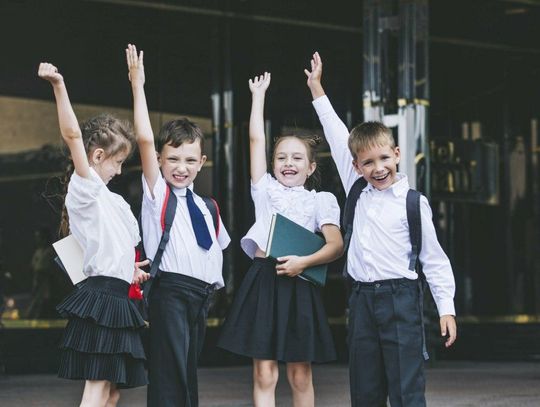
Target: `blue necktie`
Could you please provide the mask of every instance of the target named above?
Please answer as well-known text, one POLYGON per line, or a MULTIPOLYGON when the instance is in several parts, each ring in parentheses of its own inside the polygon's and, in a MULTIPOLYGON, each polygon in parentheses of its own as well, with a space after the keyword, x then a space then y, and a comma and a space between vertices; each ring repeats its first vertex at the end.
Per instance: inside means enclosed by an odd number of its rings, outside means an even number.
POLYGON ((193 229, 195 234, 198 245, 208 251, 212 245, 212 239, 210 234, 203 214, 199 208, 196 204, 194 200, 192 191, 188 187, 186 190, 186 195, 187 205, 191 220, 193 229))

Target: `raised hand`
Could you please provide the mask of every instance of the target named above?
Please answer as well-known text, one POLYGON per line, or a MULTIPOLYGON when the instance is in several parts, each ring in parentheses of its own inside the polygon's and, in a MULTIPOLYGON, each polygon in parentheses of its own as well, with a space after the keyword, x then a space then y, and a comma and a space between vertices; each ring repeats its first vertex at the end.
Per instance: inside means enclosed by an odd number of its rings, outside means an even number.
POLYGON ((57 67, 49 63, 44 62, 40 64, 38 70, 38 76, 43 79, 49 81, 53 85, 55 85, 63 83, 63 76, 59 73, 57 67))
POLYGON ((264 75, 257 76, 249 80, 249 88, 253 95, 264 95, 270 84, 271 80, 271 74, 265 71, 264 75))
POLYGON ((310 89, 313 85, 320 84, 322 75, 322 60, 318 52, 315 52, 312 57, 310 62, 311 66, 311 71, 304 69, 304 73, 306 74, 307 78, 307 84, 310 89))
POLYGON ((145 76, 143 60, 144 54, 142 50, 140 52, 138 56, 136 46, 132 44, 128 44, 128 46, 125 51, 126 51, 126 57, 128 69, 128 75, 129 79, 133 84, 137 84, 144 85, 145 81, 145 76))

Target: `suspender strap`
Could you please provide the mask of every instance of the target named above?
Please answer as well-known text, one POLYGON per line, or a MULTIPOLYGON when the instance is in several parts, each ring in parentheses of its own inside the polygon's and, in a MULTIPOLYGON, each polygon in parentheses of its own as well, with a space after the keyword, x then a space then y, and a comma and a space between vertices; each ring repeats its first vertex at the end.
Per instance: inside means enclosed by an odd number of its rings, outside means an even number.
POLYGON ((145 284, 143 292, 145 300, 147 300, 153 280, 157 275, 163 254, 170 237, 170 232, 176 212, 177 204, 177 198, 175 194, 171 192, 171 188, 167 185, 165 204, 162 210, 161 222, 163 233, 155 255, 151 264, 149 275, 150 273, 150 278, 145 284))
POLYGON ((408 268, 411 271, 416 271, 416 267, 418 263, 422 245, 421 219, 420 210, 420 199, 421 195, 417 190, 409 189, 406 199, 406 205, 407 217, 409 228, 409 232, 411 244, 411 254, 408 268))

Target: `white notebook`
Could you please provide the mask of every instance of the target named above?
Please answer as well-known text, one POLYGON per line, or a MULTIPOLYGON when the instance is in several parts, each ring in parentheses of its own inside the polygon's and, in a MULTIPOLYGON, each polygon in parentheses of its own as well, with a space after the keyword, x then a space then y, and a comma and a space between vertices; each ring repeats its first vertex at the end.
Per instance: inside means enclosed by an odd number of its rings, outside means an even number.
POLYGON ((73 235, 68 235, 68 236, 54 243, 53 246, 65 269, 72 282, 75 285, 88 277, 83 272, 84 253, 81 247, 73 235))

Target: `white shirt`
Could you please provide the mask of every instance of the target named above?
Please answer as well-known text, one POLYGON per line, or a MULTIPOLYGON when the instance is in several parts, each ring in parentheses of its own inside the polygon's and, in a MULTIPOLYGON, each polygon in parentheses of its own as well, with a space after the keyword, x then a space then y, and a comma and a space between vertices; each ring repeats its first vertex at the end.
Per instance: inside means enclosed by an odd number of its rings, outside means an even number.
MULTIPOLYGON (((380 192, 370 184, 364 189, 355 210, 353 229, 347 261, 347 269, 352 278, 357 281, 368 282, 399 278, 417 279, 418 275, 408 269, 411 247, 406 210, 406 197, 409 187, 406 175, 397 173, 397 182, 387 189, 380 192)), ((423 195, 420 202, 422 230, 422 246, 419 259, 440 315, 455 315, 454 301, 455 285, 454 278, 449 260, 438 242, 432 219, 432 212, 427 200, 423 195)), ((359 177, 352 164, 352 157, 348 148, 349 131, 337 115, 326 95, 312 101, 322 125, 345 190, 347 194, 354 183, 359 177)))
MULTIPOLYGON (((188 210, 186 196, 186 188, 171 188, 177 197, 177 208, 170 234, 170 238, 164 251, 159 268, 163 271, 181 274, 196 278, 210 284, 216 284, 217 289, 223 287, 224 283, 222 273, 223 257, 222 250, 226 248, 230 242, 230 238, 220 216, 220 225, 219 236, 216 237, 215 229, 212 216, 203 199, 193 192, 193 199, 203 214, 213 243, 208 251, 198 246, 188 210)), ((161 218, 162 209, 166 195, 167 186, 165 181, 160 175, 154 187, 154 199, 143 174, 142 178, 143 190, 143 197, 141 217, 145 253, 149 259, 153 259, 157 250, 162 235, 161 218)), ((193 186, 188 187, 192 190, 193 186)))
POLYGON ((255 208, 256 221, 241 241, 241 246, 249 257, 253 258, 257 249, 266 250, 270 227, 273 214, 278 213, 313 232, 321 231, 322 226, 326 224, 332 224, 339 227, 340 210, 335 196, 328 192, 317 192, 313 190, 309 191, 302 186, 292 187, 287 187, 281 184, 274 178, 266 172, 257 183, 251 185, 251 193, 255 208))
POLYGON ((94 169, 90 168, 90 178, 83 178, 75 173, 71 176, 65 202, 68 213, 70 230, 83 249, 84 254, 83 271, 86 276, 105 276, 118 278, 131 283, 134 273, 135 247, 140 240, 138 224, 128 204, 121 196, 110 191, 94 169))

